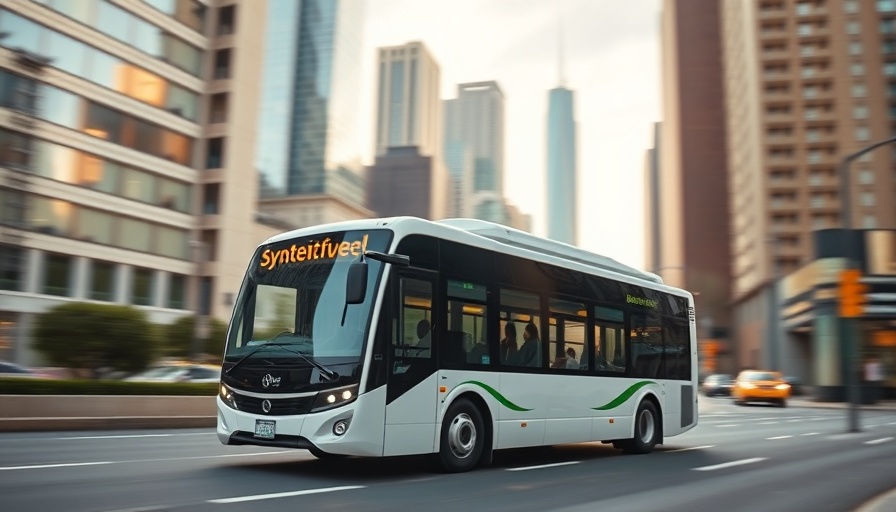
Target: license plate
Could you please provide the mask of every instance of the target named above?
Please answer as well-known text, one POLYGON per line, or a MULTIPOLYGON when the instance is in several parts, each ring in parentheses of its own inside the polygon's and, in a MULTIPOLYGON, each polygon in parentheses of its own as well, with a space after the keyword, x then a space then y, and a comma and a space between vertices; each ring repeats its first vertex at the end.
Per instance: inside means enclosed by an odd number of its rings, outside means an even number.
POLYGON ((254 436, 259 438, 270 439, 274 439, 275 435, 275 420, 256 420, 255 425, 255 429, 254 436))

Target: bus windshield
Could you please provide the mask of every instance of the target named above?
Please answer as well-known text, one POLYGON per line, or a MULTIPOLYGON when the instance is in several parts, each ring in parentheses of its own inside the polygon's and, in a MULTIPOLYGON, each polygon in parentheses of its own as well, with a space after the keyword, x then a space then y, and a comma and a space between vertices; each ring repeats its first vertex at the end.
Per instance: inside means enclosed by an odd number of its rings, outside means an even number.
POLYGON ((376 285, 384 263, 368 259, 367 290, 365 300, 359 304, 345 304, 346 278, 350 263, 359 260, 364 250, 385 251, 391 239, 391 230, 371 230, 328 233, 278 242, 260 247, 253 259, 246 276, 235 308, 225 352, 225 371, 239 362, 240 367, 249 368, 255 363, 300 366, 316 363, 331 365, 355 363, 360 361, 376 285))

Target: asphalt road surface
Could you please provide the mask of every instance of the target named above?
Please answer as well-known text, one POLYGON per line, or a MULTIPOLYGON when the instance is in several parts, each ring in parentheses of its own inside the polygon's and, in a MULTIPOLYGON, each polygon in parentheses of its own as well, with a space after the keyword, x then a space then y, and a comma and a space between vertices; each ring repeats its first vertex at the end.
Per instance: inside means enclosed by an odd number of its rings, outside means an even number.
POLYGON ((651 455, 626 456, 607 445, 596 443, 496 452, 494 464, 469 473, 448 475, 433 472, 421 457, 319 461, 305 451, 221 446, 211 429, 177 430, 18 433, 0 434, 0 511, 76 512, 137 511, 261 511, 320 510, 445 511, 502 510, 750 512, 850 511, 880 493, 896 487, 896 411, 862 411, 860 433, 846 433, 846 410, 756 406, 736 407, 728 399, 701 399, 700 426, 684 435, 669 439, 651 455))

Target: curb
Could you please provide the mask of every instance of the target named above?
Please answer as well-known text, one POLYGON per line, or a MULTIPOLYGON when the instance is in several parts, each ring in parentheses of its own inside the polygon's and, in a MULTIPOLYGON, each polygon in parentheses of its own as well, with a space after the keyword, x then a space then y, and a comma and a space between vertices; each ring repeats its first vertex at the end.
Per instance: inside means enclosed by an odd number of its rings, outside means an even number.
POLYGON ((896 488, 893 489, 875 497, 854 510, 853 512, 891 512, 896 510, 896 488))

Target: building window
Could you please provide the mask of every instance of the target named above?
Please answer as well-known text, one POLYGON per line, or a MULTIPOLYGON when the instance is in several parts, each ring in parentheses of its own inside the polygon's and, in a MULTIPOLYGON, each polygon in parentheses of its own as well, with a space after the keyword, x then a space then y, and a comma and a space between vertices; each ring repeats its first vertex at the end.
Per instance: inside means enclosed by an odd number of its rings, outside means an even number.
POLYGON ((855 42, 850 42, 849 47, 849 53, 852 55, 861 55, 863 51, 862 43, 858 42, 854 41, 855 42))
POLYGON ((142 268, 133 268, 132 293, 132 304, 137 305, 148 306, 152 305, 152 296, 153 270, 142 268))
POLYGON ((866 88, 864 84, 853 84, 852 89, 852 97, 866 97, 866 88))
POLYGON ((47 254, 45 260, 45 268, 42 292, 47 295, 70 296, 71 290, 71 272, 73 268, 71 257, 65 255, 55 254, 47 254))
POLYGON ((223 167, 224 141, 224 137, 216 137, 208 140, 206 159, 206 169, 217 169, 223 167))
POLYGON ((230 5, 219 9, 218 23, 217 28, 216 35, 223 36, 233 34, 235 31, 236 5, 230 5))
POLYGON ((856 105, 853 110, 854 119, 866 119, 868 114, 867 107, 863 105, 856 105))
POLYGON ((230 78, 230 48, 217 50, 215 53, 214 68, 214 79, 226 79, 230 78))
POLYGON ((875 205, 875 194, 872 192, 863 192, 861 196, 862 198, 862 205, 866 207, 871 207, 875 205))
POLYGON ((203 214, 208 215, 215 215, 220 213, 219 208, 220 184, 214 183, 212 184, 206 184, 203 188, 203 214))
POLYGON ((876 229, 877 227, 876 217, 872 216, 868 215, 870 216, 864 216, 863 221, 863 228, 866 229, 876 229))
POLYGON ((874 183, 874 172, 868 169, 862 169, 859 174, 859 183, 865 185, 870 185, 874 183))
POLYGON ((170 274, 168 300, 167 307, 174 309, 186 309, 186 292, 186 276, 178 274, 170 274))
POLYGON ((850 14, 854 14, 858 12, 858 0, 844 0, 844 12, 850 14))
POLYGON ((865 71, 864 66, 864 64, 860 63, 852 63, 850 68, 851 70, 851 74, 854 76, 859 76, 864 75, 865 71))
POLYGON ((90 299, 101 301, 114 301, 115 279, 115 264, 101 261, 92 261, 92 267, 90 299))
POLYGON ((870 138, 869 128, 865 127, 857 127, 855 133, 857 141, 868 141, 870 138))
POLYGON ((24 291, 24 263, 25 253, 22 248, 8 245, 0 245, 0 290, 24 291))

